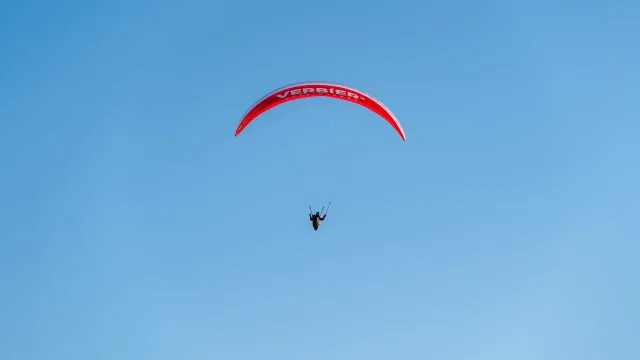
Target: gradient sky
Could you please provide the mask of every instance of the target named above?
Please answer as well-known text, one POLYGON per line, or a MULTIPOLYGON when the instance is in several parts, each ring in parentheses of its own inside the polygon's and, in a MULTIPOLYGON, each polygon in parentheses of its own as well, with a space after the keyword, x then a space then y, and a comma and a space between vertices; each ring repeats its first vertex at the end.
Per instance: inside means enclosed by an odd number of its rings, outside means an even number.
POLYGON ((640 360, 640 268, 638 264, 640 212, 640 3, 636 1, 389 1, 120 1, 78 1, 7 1, 0 12, 0 166, 0 358, 4 360, 202 360, 640 360), (307 99, 285 104, 261 116, 238 137, 233 136, 239 117, 262 95, 285 84, 308 80, 337 81, 365 90, 386 103, 403 124, 408 140, 403 142, 388 123, 360 106, 333 99, 307 99), (309 204, 316 210, 333 201, 327 219, 315 233, 307 218, 309 204))

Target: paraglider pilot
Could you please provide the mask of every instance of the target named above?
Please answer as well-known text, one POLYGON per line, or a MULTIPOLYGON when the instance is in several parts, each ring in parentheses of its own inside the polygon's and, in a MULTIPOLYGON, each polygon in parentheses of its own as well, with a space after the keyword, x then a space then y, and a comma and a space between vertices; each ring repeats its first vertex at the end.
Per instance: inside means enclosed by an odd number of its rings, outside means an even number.
POLYGON ((314 230, 317 231, 319 226, 319 222, 324 220, 326 217, 326 213, 324 216, 320 216, 320 212, 316 212, 315 214, 309 214, 310 220, 312 223, 314 230))

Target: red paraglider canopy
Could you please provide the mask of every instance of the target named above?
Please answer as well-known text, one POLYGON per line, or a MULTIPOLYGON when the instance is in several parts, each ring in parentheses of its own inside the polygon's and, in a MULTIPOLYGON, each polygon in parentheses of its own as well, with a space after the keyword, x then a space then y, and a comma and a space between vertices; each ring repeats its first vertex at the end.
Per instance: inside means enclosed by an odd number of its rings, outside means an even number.
POLYGON ((256 102, 245 114, 238 125, 235 134, 237 137, 248 124, 261 114, 274 107, 286 102, 298 99, 312 97, 321 96, 330 97, 353 102, 365 107, 381 116, 393 126, 403 140, 407 140, 401 125, 393 113, 381 102, 370 95, 357 89, 341 84, 325 82, 302 82, 288 85, 273 91, 256 102))

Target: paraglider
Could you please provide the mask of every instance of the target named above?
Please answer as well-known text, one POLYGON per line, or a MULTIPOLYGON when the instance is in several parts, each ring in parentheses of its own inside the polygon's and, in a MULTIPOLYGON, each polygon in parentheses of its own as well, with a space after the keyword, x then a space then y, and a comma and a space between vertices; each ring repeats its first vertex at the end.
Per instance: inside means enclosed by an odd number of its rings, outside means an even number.
POLYGON ((310 215, 310 221, 312 221, 312 224, 315 231, 317 231, 319 226, 319 222, 325 220, 326 215, 321 217, 319 212, 316 212, 316 214, 310 215))
POLYGON ((283 103, 298 99, 322 96, 329 97, 352 102, 360 105, 376 113, 390 123, 403 140, 406 140, 404 131, 400 123, 395 116, 383 103, 372 96, 362 91, 349 86, 336 83, 324 82, 303 82, 288 85, 273 91, 263 97, 248 109, 240 121, 236 129, 235 136, 239 135, 249 123, 266 111, 283 103))
POLYGON ((310 212, 309 214, 309 218, 315 231, 317 231, 319 226, 320 222, 325 220, 328 210, 331 204, 331 202, 329 202, 329 204, 327 208, 327 211, 322 216, 321 214, 324 209, 324 206, 321 211, 314 214, 312 214, 313 212, 310 206, 309 207, 310 212))
MULTIPOLYGON (((367 108, 381 117, 390 124, 404 141, 406 141, 406 137, 402 126, 394 114, 380 101, 367 93, 347 85, 329 82, 301 82, 287 85, 271 92, 261 98, 247 110, 236 127, 235 135, 236 137, 254 120, 265 112, 284 103, 299 99, 315 97, 328 97, 351 102, 367 108)), ((319 212, 313 213, 309 205, 309 218, 315 231, 317 231, 321 222, 325 220, 326 216, 326 212, 322 215, 324 208, 319 212)))

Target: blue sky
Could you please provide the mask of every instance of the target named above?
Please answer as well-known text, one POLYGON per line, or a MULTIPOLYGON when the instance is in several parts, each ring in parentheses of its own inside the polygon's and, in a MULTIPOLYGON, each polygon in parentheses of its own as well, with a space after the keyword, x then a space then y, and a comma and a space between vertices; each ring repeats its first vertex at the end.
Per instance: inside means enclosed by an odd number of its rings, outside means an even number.
POLYGON ((344 2, 116 1, 103 2, 70 1, 6 3, 0 13, 0 127, 0 340, 0 358, 13 360, 188 359, 261 360, 447 359, 484 360, 640 359, 638 235, 640 166, 640 70, 640 2, 552 1, 344 2), (404 125, 406 142, 380 117, 352 103, 320 98, 291 102, 263 114, 238 137, 232 136, 242 114, 259 96, 288 83, 309 80, 336 81, 365 90, 386 103, 404 125), (326 221, 315 233, 307 219, 308 204, 317 209, 333 201, 326 221))

